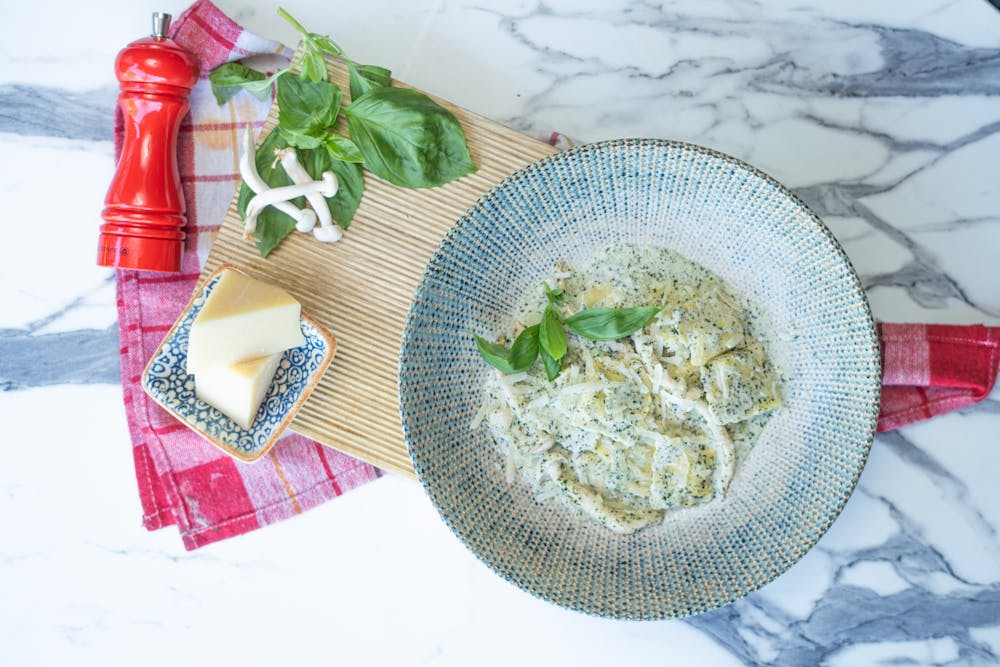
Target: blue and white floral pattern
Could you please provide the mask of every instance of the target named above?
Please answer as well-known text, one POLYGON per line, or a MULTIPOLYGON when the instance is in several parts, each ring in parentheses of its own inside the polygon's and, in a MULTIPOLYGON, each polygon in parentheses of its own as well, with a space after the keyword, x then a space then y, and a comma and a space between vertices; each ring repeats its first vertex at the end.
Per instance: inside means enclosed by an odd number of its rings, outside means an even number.
POLYGON ((333 357, 333 341, 329 334, 307 316, 302 316, 302 331, 306 340, 305 345, 287 350, 280 362, 271 385, 249 430, 243 428, 221 412, 196 397, 194 377, 186 372, 188 338, 192 324, 218 281, 221 269, 234 267, 220 267, 180 317, 146 367, 143 379, 143 388, 152 398, 186 425, 232 456, 244 461, 255 461, 268 451, 315 386, 333 357))

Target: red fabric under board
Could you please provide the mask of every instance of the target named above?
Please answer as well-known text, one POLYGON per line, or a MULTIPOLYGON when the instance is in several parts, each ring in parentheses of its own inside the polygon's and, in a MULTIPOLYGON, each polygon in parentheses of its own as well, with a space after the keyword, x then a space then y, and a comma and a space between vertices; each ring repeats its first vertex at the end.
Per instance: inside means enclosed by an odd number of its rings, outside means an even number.
POLYGON ((878 426, 879 431, 893 430, 908 424, 972 405, 987 397, 995 384, 1000 356, 1000 328, 977 325, 897 324, 883 323, 878 326, 884 366, 881 408, 878 426))
MULTIPOLYGON (((288 434, 260 462, 250 465, 235 461, 175 420, 142 392, 140 380, 144 366, 190 298, 212 239, 239 183, 233 150, 238 132, 246 125, 261 126, 271 103, 240 94, 239 100, 220 107, 213 98, 206 78, 209 71, 224 62, 258 54, 285 54, 285 47, 246 32, 207 0, 200 0, 179 16, 172 26, 172 38, 196 55, 201 65, 201 78, 191 97, 191 113, 184 119, 178 141, 178 158, 188 215, 187 240, 180 274, 121 271, 117 272, 117 299, 121 348, 121 376, 145 527, 151 530, 177 524, 186 548, 192 549, 287 518, 377 477, 379 472, 372 466, 332 451, 299 435, 288 434)), ((115 125, 115 149, 121 151, 122 119, 118 116, 115 125)))
MULTIPOLYGON (((221 63, 254 55, 271 54, 287 63, 286 47, 246 32, 207 0, 198 0, 173 23, 172 37, 199 58, 202 79, 192 93, 191 112, 182 124, 177 151, 188 212, 187 240, 181 274, 118 271, 117 299, 121 345, 121 377, 145 527, 153 530, 176 524, 189 550, 291 517, 379 476, 378 470, 295 434, 287 434, 269 454, 253 465, 236 462, 179 423, 146 396, 140 384, 142 369, 189 299, 214 236, 239 182, 234 148, 243 126, 261 127, 271 100, 259 101, 244 93, 221 107, 215 101, 206 78, 209 71, 221 63)), ((881 324, 879 330, 884 362, 884 382, 878 430, 885 431, 976 403, 988 395, 996 379, 1000 336, 998 328, 910 324, 881 324)), ((120 150, 123 119, 115 118, 115 147, 120 150)), ((569 142, 554 132, 549 142, 562 148, 569 142)))

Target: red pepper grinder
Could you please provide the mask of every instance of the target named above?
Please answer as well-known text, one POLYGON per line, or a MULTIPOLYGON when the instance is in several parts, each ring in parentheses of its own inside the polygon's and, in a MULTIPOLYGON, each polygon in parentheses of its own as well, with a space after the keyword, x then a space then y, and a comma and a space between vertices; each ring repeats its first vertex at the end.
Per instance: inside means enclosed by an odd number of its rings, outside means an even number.
POLYGON ((158 12, 153 14, 153 32, 151 36, 132 42, 118 54, 115 65, 120 87, 118 103, 124 119, 124 138, 121 155, 105 201, 98 251, 98 265, 120 268, 170 272, 180 271, 184 239, 185 205, 177 162, 177 140, 180 124, 189 107, 189 95, 198 78, 199 68, 195 57, 167 37, 171 15, 158 12))

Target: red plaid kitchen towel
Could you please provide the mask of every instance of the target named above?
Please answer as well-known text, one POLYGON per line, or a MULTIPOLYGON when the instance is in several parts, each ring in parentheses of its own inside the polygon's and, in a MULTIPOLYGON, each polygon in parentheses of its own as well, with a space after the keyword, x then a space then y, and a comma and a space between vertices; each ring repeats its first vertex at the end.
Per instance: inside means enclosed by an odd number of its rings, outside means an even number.
MULTIPOLYGON (((140 379, 144 366, 190 298, 209 248, 232 198, 237 183, 238 135, 247 123, 261 127, 271 104, 242 93, 221 108, 211 94, 206 74, 224 62, 259 55, 271 57, 274 69, 289 62, 284 46, 246 32, 207 0, 199 0, 175 20, 171 36, 200 60, 201 78, 191 96, 191 111, 180 129, 178 150, 181 178, 188 211, 187 242, 180 274, 162 274, 124 270, 117 273, 117 295, 121 348, 121 376, 145 526, 152 531, 176 523, 189 550, 293 516, 379 476, 377 469, 295 434, 287 434, 263 459, 252 465, 240 464, 189 430, 159 407, 142 391, 140 379)), ((120 116, 115 123, 116 144, 120 149, 122 124, 120 116)))
POLYGON ((883 384, 878 431, 894 430, 908 424, 968 406, 983 400, 991 391, 995 383, 1000 362, 1000 327, 882 323, 878 326, 883 358, 883 384))
MULTIPOLYGON (((290 433, 262 460, 252 465, 239 463, 210 445, 167 414, 142 391, 140 379, 145 364, 188 301, 204 261, 237 186, 238 133, 247 123, 260 128, 271 104, 242 93, 220 108, 211 94, 206 73, 223 62, 255 56, 272 58, 272 70, 289 62, 284 46, 248 33, 207 0, 198 0, 173 24, 172 37, 200 59, 201 80, 191 95, 191 112, 181 128, 178 148, 183 188, 188 208, 188 238, 181 274, 159 274, 131 271, 118 271, 117 292, 121 346, 121 375, 145 526, 151 530, 177 524, 188 550, 237 535, 294 515, 379 476, 377 469, 290 433)), ((880 329, 885 365, 885 384, 879 430, 888 430, 974 403, 987 395, 996 379, 998 328, 883 324, 880 329)), ((564 136, 554 132, 548 141, 563 149, 570 144, 564 136)), ((115 124, 116 147, 120 148, 123 125, 118 117, 115 124)))

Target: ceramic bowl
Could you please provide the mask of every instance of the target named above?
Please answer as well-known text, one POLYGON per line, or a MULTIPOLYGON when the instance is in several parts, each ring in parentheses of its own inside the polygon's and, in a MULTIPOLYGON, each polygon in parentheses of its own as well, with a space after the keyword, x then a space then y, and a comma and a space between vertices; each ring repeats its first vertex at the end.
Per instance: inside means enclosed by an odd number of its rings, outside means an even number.
POLYGON ((501 576, 537 596, 572 609, 616 618, 649 619, 688 616, 727 604, 779 576, 814 545, 838 515, 853 490, 870 449, 878 413, 881 367, 875 327, 861 283, 839 244, 816 215, 777 181, 737 159, 694 145, 660 140, 618 140, 584 146, 542 159, 511 176, 478 201, 447 235, 427 266, 408 317, 402 344, 399 389, 403 429, 418 477, 443 519, 466 546, 501 576), (500 332, 524 293, 549 275, 557 259, 579 265, 595 251, 620 242, 665 246, 712 270, 764 310, 782 337, 781 366, 787 377, 784 405, 773 415, 721 501, 667 516, 663 524, 624 537, 576 518, 558 502, 539 503, 524 483, 505 481, 504 466, 485 428, 471 429, 489 368, 476 351, 472 332, 500 332))
POLYGON ((314 389, 335 354, 335 340, 329 332, 304 313, 300 319, 306 344, 286 351, 250 429, 243 428, 221 412, 196 397, 194 379, 186 370, 188 337, 192 324, 217 283, 223 269, 241 270, 231 265, 222 265, 210 276, 201 290, 194 295, 146 366, 143 375, 143 388, 154 400, 182 423, 231 456, 245 462, 256 461, 267 453, 314 389))

